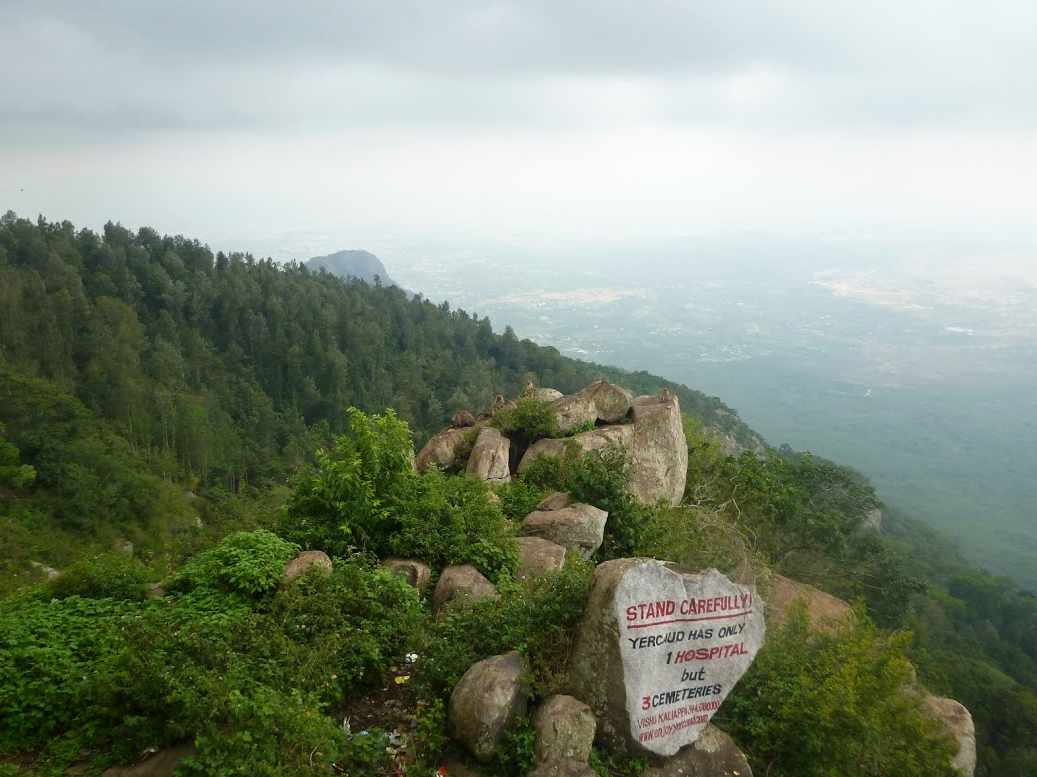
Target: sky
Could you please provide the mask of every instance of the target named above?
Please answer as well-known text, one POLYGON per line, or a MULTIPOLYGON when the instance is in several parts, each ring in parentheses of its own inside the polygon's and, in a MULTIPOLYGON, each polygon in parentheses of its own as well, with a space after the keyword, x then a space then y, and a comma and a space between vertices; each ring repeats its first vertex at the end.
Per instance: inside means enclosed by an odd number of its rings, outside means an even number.
POLYGON ((588 258, 601 248, 647 252, 646 246, 749 235, 837 244, 925 245, 950 261, 1027 268, 1037 265, 1033 222, 1037 192, 1037 4, 1029 0, 870 0, 726 0, 722 3, 577 1, 479 2, 269 2, 106 0, 0 0, 0 209, 98 228, 107 220, 193 236, 222 249, 244 248, 279 258, 366 247, 388 260, 420 253, 533 253, 588 258))

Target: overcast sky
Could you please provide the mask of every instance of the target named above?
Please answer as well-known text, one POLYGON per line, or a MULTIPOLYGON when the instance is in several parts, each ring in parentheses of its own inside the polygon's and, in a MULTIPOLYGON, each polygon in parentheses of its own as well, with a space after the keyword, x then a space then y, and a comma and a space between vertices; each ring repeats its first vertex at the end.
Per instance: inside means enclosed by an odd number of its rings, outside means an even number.
POLYGON ((926 240, 949 245, 995 239, 1011 261, 1037 263, 1032 232, 1037 208, 1037 4, 1030 0, 978 2, 922 0, 725 0, 721 2, 393 2, 292 2, 0 0, 0 208, 97 227, 108 219, 196 236, 220 248, 248 247, 280 254, 365 246, 391 255, 447 245, 458 251, 581 249, 758 234, 817 241, 926 240))

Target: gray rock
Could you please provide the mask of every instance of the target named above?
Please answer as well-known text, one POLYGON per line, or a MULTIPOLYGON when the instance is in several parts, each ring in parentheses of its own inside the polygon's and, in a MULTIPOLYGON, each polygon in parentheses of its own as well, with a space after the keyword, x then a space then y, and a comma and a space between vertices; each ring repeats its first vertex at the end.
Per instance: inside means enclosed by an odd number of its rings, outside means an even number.
POLYGON ((552 402, 563 397, 563 393, 553 388, 536 388, 533 393, 534 398, 542 402, 552 402))
POLYGON ((863 532, 872 531, 877 532, 881 532, 883 523, 883 513, 881 509, 877 508, 873 508, 865 513, 865 515, 858 527, 858 531, 863 532))
POLYGON ((630 491, 644 504, 654 504, 660 500, 676 505, 682 500, 686 484, 688 460, 687 442, 685 437, 678 398, 665 391, 661 397, 638 397, 633 404, 633 434, 630 443, 630 491))
POLYGON ((573 502, 571 495, 567 492, 556 492, 544 498, 535 508, 539 511, 548 511, 561 509, 570 506, 573 502))
POLYGON ((475 416, 468 410, 460 410, 452 416, 451 421, 452 425, 457 428, 467 428, 475 426, 476 422, 475 416))
POLYGON ((495 586, 477 570, 471 564, 445 567, 440 576, 432 596, 432 606, 434 611, 439 611, 448 603, 459 599, 473 601, 498 595, 495 586))
POLYGON ((428 565, 420 561, 409 559, 401 559, 391 558, 383 561, 382 565, 404 578, 410 585, 417 589, 419 594, 423 594, 427 588, 431 579, 431 570, 428 565))
POLYGON ((802 603, 809 618, 811 631, 820 632, 831 632, 853 619, 854 615, 852 607, 846 602, 810 585, 784 577, 775 573, 771 577, 768 595, 766 614, 768 625, 775 626, 783 625, 797 604, 802 603))
POLYGON ((508 729, 526 710, 528 691, 523 663, 519 652, 513 651, 506 654, 485 659, 469 668, 452 692, 449 704, 448 717, 453 736, 477 759, 484 762, 491 760, 501 739, 508 729))
POLYGON ((456 460, 458 453, 464 446, 466 436, 470 431, 462 428, 449 428, 432 437, 415 457, 415 465, 418 472, 424 473, 433 465, 442 470, 450 470, 457 464, 456 460))
POLYGON ((536 733, 535 756, 538 763, 569 760, 586 763, 590 755, 596 731, 596 720, 590 707, 572 696, 554 695, 544 701, 535 714, 533 723, 536 733))
POLYGON ((527 449, 518 466, 518 474, 522 473, 537 459, 545 455, 561 457, 564 453, 567 444, 574 445, 579 454, 607 449, 610 445, 622 447, 628 450, 633 439, 634 430, 632 425, 616 425, 596 429, 592 431, 584 432, 565 439, 548 438, 537 441, 527 449))
POLYGON ((183 744, 154 752, 135 765, 123 767, 111 767, 103 772, 102 777, 171 777, 183 759, 195 756, 197 752, 193 744, 183 744))
POLYGON ((490 427, 483 427, 479 433, 468 461, 467 473, 480 479, 491 482, 510 482, 509 462, 510 448, 510 440, 502 435, 497 429, 490 427))
POLYGON ((615 750, 669 756, 700 736, 713 714, 749 666, 762 643, 765 629, 761 608, 751 587, 736 585, 714 569, 695 574, 677 572, 662 562, 643 559, 618 559, 598 565, 583 618, 577 630, 571 661, 572 690, 587 703, 598 718, 598 737, 615 750))
POLYGON ((597 773, 584 761, 572 759, 558 760, 541 763, 528 773, 528 777, 598 777, 597 773))
POLYGON ((648 769, 643 777, 752 777, 752 771, 745 756, 726 733, 708 724, 694 743, 682 749, 675 755, 648 769))
POLYGON ((301 553, 286 564, 283 575, 283 582, 288 583, 314 567, 328 573, 332 572, 332 561, 325 552, 317 550, 310 550, 301 553))
POLYGON ((588 559, 601 546, 608 513, 591 505, 578 503, 560 509, 543 511, 539 510, 529 514, 523 521, 522 530, 525 535, 541 537, 578 552, 588 559))
POLYGON ((565 433, 580 425, 600 421, 604 423, 616 423, 624 419, 631 409, 632 397, 626 390, 604 381, 598 381, 572 395, 555 400, 552 404, 557 418, 560 431, 565 433))
POLYGON ((546 574, 562 570, 565 562, 566 548, 554 542, 538 537, 519 537, 517 541, 519 557, 519 563, 516 575, 518 579, 530 579, 540 577, 546 574))
POLYGON ((975 726, 969 710, 961 704, 953 699, 937 697, 928 693, 924 698, 925 708, 944 725, 947 731, 958 744, 958 750, 951 763, 953 768, 966 777, 973 777, 977 762, 975 726))

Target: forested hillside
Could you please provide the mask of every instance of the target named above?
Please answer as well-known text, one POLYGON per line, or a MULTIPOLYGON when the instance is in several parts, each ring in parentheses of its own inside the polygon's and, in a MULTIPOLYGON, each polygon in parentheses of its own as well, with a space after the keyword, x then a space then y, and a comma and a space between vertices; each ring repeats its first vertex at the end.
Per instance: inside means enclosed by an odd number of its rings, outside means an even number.
MULTIPOLYGON (((90 720, 48 718, 34 707, 24 729, 2 731, 0 752, 43 747, 43 733, 101 747, 112 739, 117 714, 138 741, 169 741, 207 726, 205 693, 223 694, 232 680, 218 663, 196 689, 189 682, 211 636, 247 666, 266 667, 265 703, 223 710, 230 731, 259 729, 272 707, 297 716, 276 723, 301 728, 313 711, 342 701, 315 679, 324 655, 288 632, 296 606, 325 624, 330 606, 352 608, 348 635, 335 631, 336 652, 368 628, 374 635, 338 692, 371 682, 404 649, 380 633, 354 595, 398 601, 401 633, 420 619, 416 604, 392 582, 350 565, 317 603, 278 593, 246 563, 240 580, 219 577, 252 553, 278 572, 293 542, 308 543, 283 521, 294 510, 304 519, 314 451, 338 438, 340 453, 363 424, 347 407, 378 414, 391 407, 410 427, 419 446, 460 408, 481 412, 500 394, 516 396, 527 382, 571 392, 602 376, 642 394, 673 389, 688 417, 689 463, 685 508, 642 517, 643 530, 611 537, 610 553, 678 553, 719 566, 734 562, 700 541, 713 515, 768 567, 860 602, 878 628, 914 632, 902 645, 932 690, 958 698, 971 709, 979 729, 980 775, 1023 777, 1037 772, 1037 600, 959 561, 953 548, 910 518, 887 509, 887 536, 861 531, 862 516, 880 504, 866 478, 837 464, 788 450, 732 454, 720 435, 751 448, 756 437, 722 401, 644 373, 630 373, 562 357, 556 350, 493 331, 489 320, 384 287, 239 254, 215 254, 194 240, 108 224, 101 235, 68 224, 21 220, 9 213, 0 220, 0 592, 14 592, 0 616, 4 637, 30 657, 32 635, 72 629, 85 653, 63 657, 62 677, 94 655, 108 673, 105 687, 90 686, 90 720), (171 576, 187 604, 182 611, 138 611, 106 584, 92 589, 97 576, 125 580, 134 602, 142 584, 171 576), (254 653, 247 635, 274 634, 288 657, 313 675, 317 696, 291 695, 292 668, 254 653), (182 720, 125 698, 118 681, 133 677, 143 697, 159 685, 182 705, 182 720), (183 662, 184 678, 157 677, 146 659, 149 649, 183 662), (47 567, 79 570, 53 590, 25 588, 44 579, 47 567), (91 636, 88 614, 112 632, 91 636), (43 607, 52 594, 67 603, 61 612, 43 607), (112 560, 113 545, 134 562, 112 560), (260 527, 281 533, 231 534, 260 527), (232 608, 233 623, 214 613, 232 608)), ((396 472, 385 493, 404 515, 444 521, 459 499, 479 526, 454 538, 465 554, 492 538, 492 560, 480 560, 494 579, 508 570, 507 527, 481 491, 462 478, 413 480, 396 472)), ((607 472, 579 470, 517 484, 502 495, 504 518, 519 516, 549 486, 598 488, 617 505, 615 526, 624 527, 625 503, 607 472)), ((761 730, 753 717, 733 715, 727 721, 787 774, 795 774, 792 728, 761 730)), ((544 607, 559 603, 543 592, 516 594, 514 608, 478 617, 516 619, 540 610, 562 631, 568 617, 544 607)), ((24 688, 0 687, 2 711, 22 710, 20 694, 53 684, 53 709, 79 697, 53 678, 35 676, 24 688)), ((483 650, 485 624, 458 619, 431 628, 430 654, 443 649, 446 630, 481 635, 469 654, 483 650)), ((429 541, 424 523, 387 533, 383 550, 429 541)), ((508 622, 537 655, 552 656, 531 622, 508 622)), ((394 457, 408 444, 406 428, 387 423, 394 457)), ((578 603, 581 571, 571 569, 560 591, 578 603)), ((855 654, 864 666, 878 637, 858 634, 855 654)), ((452 663, 429 680, 432 700, 456 668, 452 663)), ((773 680, 785 672, 807 683, 805 666, 775 665, 773 680)), ((849 740, 813 744, 851 758, 849 740)), ((440 545, 435 548, 439 562, 459 551, 440 545)), ((337 477, 333 457, 318 465, 337 477)))

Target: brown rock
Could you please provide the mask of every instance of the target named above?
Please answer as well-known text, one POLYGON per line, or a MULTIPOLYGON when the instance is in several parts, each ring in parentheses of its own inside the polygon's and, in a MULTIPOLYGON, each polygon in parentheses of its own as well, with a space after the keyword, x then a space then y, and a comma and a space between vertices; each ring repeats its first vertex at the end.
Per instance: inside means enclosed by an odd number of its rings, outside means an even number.
POLYGON ((468 474, 489 482, 510 482, 509 462, 510 448, 510 440, 502 435, 497 429, 490 427, 483 427, 479 433, 469 458, 466 470, 468 474))
POLYGON ((539 511, 548 511, 561 509, 570 506, 573 502, 571 495, 567 492, 556 492, 544 498, 535 508, 539 511))
POLYGON ((448 603, 457 599, 473 601, 498 595, 494 585, 471 565, 447 566, 442 572, 435 588, 432 598, 433 611, 438 611, 448 603))
POLYGON ((752 772, 745 756, 727 734, 712 725, 708 725, 694 743, 682 749, 675 755, 653 766, 646 771, 644 777, 752 777, 752 772))
POLYGON ((590 707, 571 696, 557 695, 549 697, 538 709, 533 721, 536 732, 535 755, 538 763, 571 760, 586 763, 590 755, 596 731, 596 720, 590 707))
POLYGON ((665 392, 661 397, 649 396, 638 397, 633 404, 633 434, 630 443, 630 491, 643 504, 654 504, 660 500, 676 505, 682 500, 686 484, 688 460, 687 444, 678 399, 675 395, 665 392))
POLYGON ((942 723, 958 745, 958 750, 950 765, 965 777, 973 777, 977 762, 975 726, 971 714, 966 707, 953 699, 937 697, 928 693, 924 698, 925 709, 942 723))
POLYGON ((542 402, 552 402, 565 396, 555 388, 536 388, 533 393, 534 398, 542 402))
POLYGON ((433 465, 442 470, 450 470, 459 464, 456 460, 458 453, 464 446, 468 430, 460 428, 451 428, 433 436, 417 455, 415 459, 415 466, 418 472, 424 473, 433 465))
POLYGON ((426 591, 431 578, 431 568, 426 564, 418 560, 389 558, 382 562, 384 566, 402 577, 422 595, 426 591))
POLYGON ((537 459, 545 455, 560 457, 564 454, 567 443, 574 445, 578 453, 582 455, 594 451, 603 450, 612 445, 619 446, 628 449, 633 438, 633 425, 618 425, 598 428, 592 431, 584 432, 565 439, 550 438, 539 440, 529 447, 519 463, 518 472, 522 473, 537 459))
POLYGON ((631 394, 624 389, 604 381, 598 381, 572 395, 565 396, 552 402, 560 430, 565 433, 580 425, 600 421, 604 423, 615 423, 624 419, 630 411, 632 403, 631 394))
POLYGON ((518 579, 530 579, 540 577, 546 574, 562 570, 565 562, 566 548, 554 542, 538 537, 519 537, 517 541, 519 557, 519 564, 516 575, 518 579))
POLYGON ((283 576, 283 582, 288 583, 313 568, 317 568, 329 574, 332 570, 332 561, 325 552, 317 550, 304 551, 286 564, 283 576))
POLYGON ((170 777, 183 759, 194 756, 198 753, 192 743, 167 748, 154 753, 135 765, 123 767, 111 767, 103 772, 102 777, 170 777))
POLYGON ((452 416, 451 421, 452 425, 457 428, 466 428, 474 426, 476 422, 476 417, 467 409, 459 411, 452 416))
POLYGON ((469 668, 452 692, 449 704, 448 717, 453 735, 477 759, 484 762, 491 760, 501 739, 511 725, 525 713, 528 694, 523 663, 519 652, 513 651, 506 654, 485 659, 469 668))
POLYGON ((848 603, 807 584, 774 574, 767 599, 766 615, 769 626, 781 626, 788 618, 793 608, 798 602, 802 602, 810 619, 811 629, 817 631, 829 631, 835 629, 853 618, 853 611, 848 603))
POLYGON ((587 559, 601 546, 608 513, 591 505, 578 503, 560 509, 544 511, 539 510, 529 514, 523 521, 522 530, 524 534, 541 537, 580 553, 587 559))

